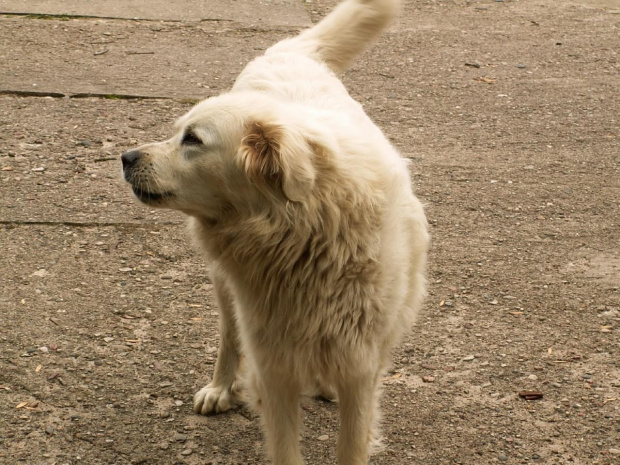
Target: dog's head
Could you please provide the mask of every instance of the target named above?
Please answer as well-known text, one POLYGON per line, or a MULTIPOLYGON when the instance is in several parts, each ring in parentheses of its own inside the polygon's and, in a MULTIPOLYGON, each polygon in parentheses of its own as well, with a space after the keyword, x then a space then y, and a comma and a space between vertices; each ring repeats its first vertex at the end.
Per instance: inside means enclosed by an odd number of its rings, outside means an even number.
POLYGON ((268 197, 277 202, 303 202, 312 191, 315 183, 315 145, 309 137, 309 132, 295 122, 300 117, 281 105, 252 94, 228 94, 201 102, 178 121, 176 135, 163 142, 144 145, 122 155, 123 173, 139 200, 151 206, 180 210, 190 215, 216 220, 229 209, 252 211, 268 197))

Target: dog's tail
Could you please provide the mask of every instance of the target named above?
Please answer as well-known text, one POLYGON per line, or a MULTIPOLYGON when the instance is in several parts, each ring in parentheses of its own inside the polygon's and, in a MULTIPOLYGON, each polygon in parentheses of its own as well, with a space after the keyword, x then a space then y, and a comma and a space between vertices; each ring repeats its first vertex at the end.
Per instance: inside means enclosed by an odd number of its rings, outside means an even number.
POLYGON ((369 46, 388 25, 399 9, 400 0, 345 0, 326 17, 316 25, 283 45, 291 51, 306 53, 319 61, 323 62, 336 73, 344 72, 356 57, 369 46))

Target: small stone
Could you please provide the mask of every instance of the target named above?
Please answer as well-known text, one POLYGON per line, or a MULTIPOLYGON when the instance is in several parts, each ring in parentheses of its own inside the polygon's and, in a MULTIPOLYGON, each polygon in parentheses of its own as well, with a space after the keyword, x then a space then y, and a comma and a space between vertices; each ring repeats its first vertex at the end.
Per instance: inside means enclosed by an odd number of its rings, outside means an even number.
POLYGON ((176 400, 175 403, 175 405, 179 407, 183 405, 184 404, 183 401, 179 400, 176 400))
POLYGON ((537 375, 533 374, 532 374, 528 376, 528 379, 532 380, 536 381, 534 380, 538 380, 538 379, 537 375))
POLYGON ((161 382, 163 383, 159 383, 159 387, 163 388, 172 386, 174 384, 170 382, 161 382))
POLYGON ((184 456, 188 456, 192 454, 194 452, 190 449, 184 449, 180 454, 184 456))
POLYGON ((104 337, 103 340, 107 343, 112 342, 114 339, 114 337, 104 337))
POLYGON ((89 147, 91 145, 90 141, 86 140, 84 140, 77 142, 77 146, 89 147))
POLYGON ((320 441, 325 441, 329 439, 329 436, 327 435, 322 435, 317 438, 320 441))
POLYGON ((124 268, 119 268, 119 271, 122 272, 131 272, 132 270, 132 268, 128 267, 122 267, 124 268))
POLYGON ((525 69, 526 67, 526 65, 524 64, 517 64, 516 67, 520 69, 525 69))
POLYGON ((171 280, 172 278, 172 276, 168 275, 162 275, 161 274, 160 279, 165 280, 171 280))
POLYGON ((435 377, 431 376, 423 376, 422 378, 423 382, 430 383, 434 382, 435 381, 435 377))
POLYGON ((162 441, 164 442, 160 443, 159 448, 163 450, 167 450, 169 447, 169 443, 166 441, 162 441))
POLYGON ((507 456, 502 454, 498 456, 498 460, 503 461, 501 462, 505 462, 509 459, 508 458, 507 456))
POLYGON ((562 386, 562 384, 558 383, 552 383, 552 386, 556 388, 561 388, 562 386))
POLYGON ((45 430, 46 434, 51 435, 55 432, 55 428, 52 426, 48 426, 45 430))
POLYGON ((472 361, 476 358, 475 357, 474 355, 469 355, 467 356, 462 358, 462 361, 472 361))
POLYGON ((177 442, 185 442, 188 438, 189 437, 185 434, 180 433, 176 433, 174 437, 174 441, 177 442))
POLYGON ((38 349, 43 353, 48 353, 49 351, 48 347, 43 346, 38 349))
POLYGON ((620 455, 620 449, 612 448, 611 447, 608 451, 610 454, 615 455, 620 455))
POLYGON ((33 172, 44 172, 46 168, 42 166, 43 167, 39 167, 33 168, 30 170, 33 172))
POLYGON ((586 373, 587 374, 583 374, 582 377, 584 379, 591 379, 591 375, 586 373))

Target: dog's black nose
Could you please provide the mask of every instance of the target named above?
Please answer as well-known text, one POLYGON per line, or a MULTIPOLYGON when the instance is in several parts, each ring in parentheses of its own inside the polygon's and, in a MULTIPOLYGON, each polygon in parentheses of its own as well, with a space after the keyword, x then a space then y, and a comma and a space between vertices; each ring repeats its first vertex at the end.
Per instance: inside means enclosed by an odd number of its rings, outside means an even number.
POLYGON ((141 156, 140 152, 136 150, 131 150, 133 151, 126 152, 122 154, 121 159, 123 165, 123 169, 127 169, 133 166, 141 156))

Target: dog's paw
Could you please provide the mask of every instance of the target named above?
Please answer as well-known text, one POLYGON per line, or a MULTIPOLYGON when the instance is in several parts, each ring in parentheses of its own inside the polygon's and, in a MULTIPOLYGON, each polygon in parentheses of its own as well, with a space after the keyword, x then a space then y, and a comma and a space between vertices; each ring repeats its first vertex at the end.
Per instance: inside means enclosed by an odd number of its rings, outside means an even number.
POLYGON ((210 383, 194 394, 194 411, 199 414, 206 415, 214 414, 224 412, 239 405, 240 401, 239 397, 234 388, 229 386, 214 386, 210 383))

